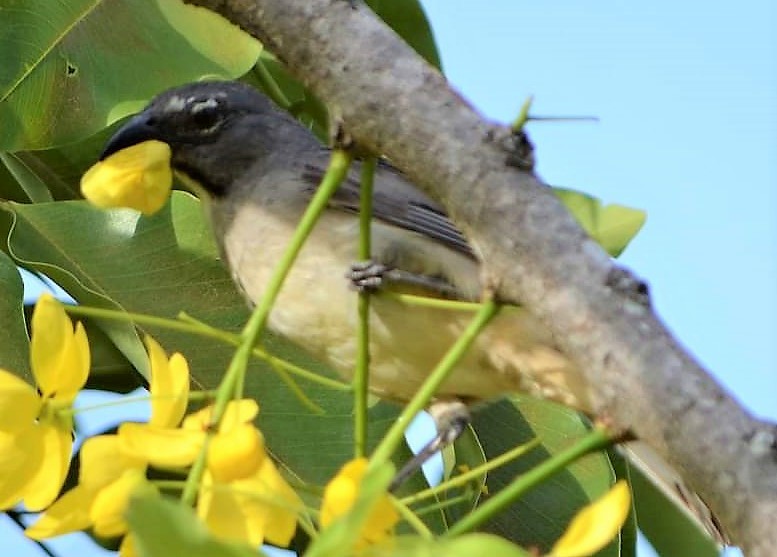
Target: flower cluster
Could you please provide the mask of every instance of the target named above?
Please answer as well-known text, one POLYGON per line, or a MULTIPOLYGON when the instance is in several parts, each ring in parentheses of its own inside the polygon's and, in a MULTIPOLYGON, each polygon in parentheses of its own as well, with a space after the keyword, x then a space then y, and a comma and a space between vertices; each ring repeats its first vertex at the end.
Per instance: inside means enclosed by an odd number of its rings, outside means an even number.
POLYGON ((0 370, 0 504, 7 510, 22 502, 29 511, 46 510, 26 532, 29 537, 40 540, 75 531, 91 529, 100 538, 124 537, 120 550, 122 555, 133 554, 133 540, 124 516, 133 495, 159 495, 159 490, 147 472, 152 468, 184 473, 207 449, 206 468, 197 499, 197 513, 216 537, 247 542, 255 546, 265 541, 286 547, 295 533, 302 502, 277 469, 265 449, 263 434, 252 424, 260 409, 254 400, 230 401, 220 422, 214 427, 212 406, 186 415, 189 398, 189 366, 182 354, 168 356, 151 336, 145 340, 150 362, 150 384, 151 416, 148 423, 123 423, 115 434, 96 435, 85 440, 80 450, 80 466, 77 485, 58 498, 68 472, 73 443, 73 400, 86 382, 90 365, 89 343, 82 324, 73 325, 60 304, 49 295, 43 295, 34 310, 31 331, 31 366, 36 383, 34 387, 8 371, 0 370))

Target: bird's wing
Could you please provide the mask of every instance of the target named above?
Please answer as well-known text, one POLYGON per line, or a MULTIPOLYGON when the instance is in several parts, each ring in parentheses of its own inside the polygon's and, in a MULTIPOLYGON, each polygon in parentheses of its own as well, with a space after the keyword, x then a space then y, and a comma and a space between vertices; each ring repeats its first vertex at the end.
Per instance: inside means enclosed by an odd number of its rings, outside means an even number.
MULTIPOLYGON (((388 224, 402 228, 435 240, 472 259, 477 259, 467 239, 448 217, 443 208, 411 184, 395 169, 386 163, 380 163, 376 169, 372 208, 373 217, 388 224)), ((360 182, 357 174, 352 174, 345 179, 330 201, 330 207, 351 213, 358 213, 360 205, 360 182)), ((309 164, 305 164, 305 178, 309 180, 313 188, 317 186, 325 172, 325 165, 309 164)))

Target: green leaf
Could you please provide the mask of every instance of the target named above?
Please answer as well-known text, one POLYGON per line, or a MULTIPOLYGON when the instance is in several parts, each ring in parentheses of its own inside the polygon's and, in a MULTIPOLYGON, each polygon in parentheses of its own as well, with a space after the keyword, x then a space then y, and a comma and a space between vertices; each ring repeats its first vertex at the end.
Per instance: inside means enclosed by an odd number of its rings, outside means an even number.
POLYGON ((501 557, 531 557, 533 554, 497 536, 481 533, 474 533, 447 539, 439 539, 433 540, 417 537, 399 537, 391 544, 370 548, 364 552, 365 557, 369 556, 382 557, 469 557, 476 556, 501 557))
POLYGON ((29 342, 26 329, 23 308, 23 283, 17 267, 5 253, 0 252, 0 329, 2 333, 2 342, 0 342, 0 368, 21 376, 32 382, 32 377, 29 366, 29 342))
POLYGON ((646 212, 616 204, 603 205, 601 201, 591 196, 577 191, 559 188, 554 188, 555 193, 570 211, 587 233, 596 241, 613 257, 619 256, 645 223, 646 212))
MULTIPOLYGON (((487 459, 483 448, 474 429, 469 425, 454 444, 442 451, 446 479, 450 477, 457 468, 473 469, 485 463, 487 459)), ((485 492, 488 477, 484 474, 470 482, 464 487, 447 491, 440 497, 442 501, 454 500, 458 497, 463 497, 461 501, 452 506, 446 507, 445 515, 450 525, 472 510, 477 504, 485 492)))
POLYGON ((48 187, 33 170, 26 165, 25 162, 13 153, 8 153, 0 152, 0 160, 23 190, 28 198, 34 202, 45 202, 53 200, 48 187))
POLYGON ((613 448, 607 451, 608 456, 616 476, 617 480, 624 479, 628 482, 632 489, 632 511, 629 515, 620 533, 620 557, 637 557, 637 546, 638 530, 636 516, 636 512, 634 509, 634 498, 638 496, 635 492, 631 479, 630 466, 627 460, 618 450, 613 448))
POLYGON ((209 534, 192 509, 175 502, 158 497, 134 498, 130 503, 127 513, 127 520, 134 535, 137 553, 141 557, 255 557, 265 554, 247 545, 218 540, 209 534))
POLYGON ((441 70, 441 62, 430 24, 426 17, 421 4, 418 0, 367 0, 366 2, 375 13, 385 22, 419 54, 428 62, 441 70))
POLYGON ((691 555, 695 557, 719 557, 721 551, 713 541, 697 527, 695 523, 681 510, 670 501, 641 473, 637 467, 631 466, 629 470, 631 483, 634 494, 634 504, 638 526, 662 557, 682 557, 691 555))
MULTIPOLYGON (((486 407, 474 414, 473 425, 488 457, 491 458, 539 436, 541 447, 488 474, 487 484, 490 492, 501 489, 517 476, 566 447, 588 430, 588 424, 579 413, 559 405, 525 396, 515 396, 486 407)), ((537 547, 546 553, 565 530, 571 519, 578 510, 606 492, 614 482, 614 473, 605 454, 594 454, 581 459, 563 472, 544 481, 487 525, 486 530, 500 535, 525 547, 537 547)), ((600 557, 619 556, 617 542, 599 553, 600 557)))
MULTIPOLYGON (((81 141, 50 149, 30 151, 19 151, 12 153, 5 153, 5 157, 11 157, 24 167, 32 179, 48 191, 48 197, 58 200, 81 199, 80 180, 85 171, 96 162, 109 137, 115 132, 121 121, 81 141)), ((46 192, 39 193, 28 186, 24 187, 22 196, 18 193, 21 188, 19 181, 12 177, 5 179, 0 174, 0 197, 11 200, 41 202, 47 194, 46 192)))
POLYGON ((132 2, 98 2, 82 0, 54 3, 45 0, 5 1, 0 4, 4 32, 0 35, 0 143, 0 150, 39 149, 71 142, 92 134, 118 119, 139 109, 153 95, 168 87, 208 76, 238 77, 252 66, 260 50, 258 43, 215 14, 199 8, 184 6, 181 0, 140 0, 132 2))
POLYGON ((141 386, 146 386, 146 383, 141 375, 136 372, 132 365, 100 327, 91 321, 78 318, 73 319, 83 321, 88 336, 91 355, 91 365, 87 382, 84 388, 108 391, 116 393, 127 393, 141 386))

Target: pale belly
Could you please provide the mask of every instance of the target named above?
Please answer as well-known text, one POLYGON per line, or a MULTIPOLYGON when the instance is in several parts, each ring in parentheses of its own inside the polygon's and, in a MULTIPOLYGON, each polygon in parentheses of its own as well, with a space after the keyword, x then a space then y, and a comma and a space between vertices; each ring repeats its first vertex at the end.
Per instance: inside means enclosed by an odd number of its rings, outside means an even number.
MULTIPOLYGON (((302 347, 349 379, 353 373, 357 348, 357 293, 350 288, 345 275, 356 254, 354 220, 325 214, 316 230, 328 227, 326 238, 315 231, 304 247, 285 283, 269 319, 271 329, 302 347)), ((439 397, 461 397, 469 399, 490 399, 512 392, 522 392, 586 410, 589 406, 580 374, 552 345, 549 335, 531 315, 519 308, 507 307, 489 324, 439 391, 439 397)), ((370 389, 377 394, 397 400, 408 400, 466 327, 472 316, 471 312, 410 306, 378 294, 371 298, 370 325, 370 389)), ((290 235, 289 231, 277 230, 284 224, 245 213, 233 219, 224 234, 224 250, 234 277, 254 303, 262 296, 274 266, 286 246, 265 239, 290 235)))

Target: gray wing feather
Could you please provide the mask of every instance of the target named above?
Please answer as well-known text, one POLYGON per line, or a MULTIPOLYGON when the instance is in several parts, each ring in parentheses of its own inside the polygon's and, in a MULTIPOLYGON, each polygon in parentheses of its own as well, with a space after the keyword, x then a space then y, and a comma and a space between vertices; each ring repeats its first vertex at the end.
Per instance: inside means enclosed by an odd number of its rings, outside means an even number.
MULTIPOLYGON (((447 216, 443 208, 407 181, 396 169, 385 163, 380 163, 376 169, 372 208, 373 217, 384 222, 425 236, 440 242, 466 256, 476 260, 473 250, 466 238, 447 216)), ((330 201, 330 207, 352 213, 358 213, 360 204, 360 182, 356 175, 348 175, 330 201)), ((312 190, 317 186, 325 172, 325 166, 306 164, 304 176, 310 182, 312 190)))

